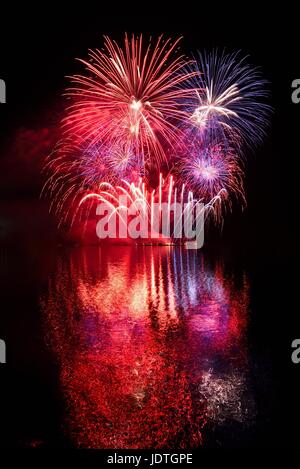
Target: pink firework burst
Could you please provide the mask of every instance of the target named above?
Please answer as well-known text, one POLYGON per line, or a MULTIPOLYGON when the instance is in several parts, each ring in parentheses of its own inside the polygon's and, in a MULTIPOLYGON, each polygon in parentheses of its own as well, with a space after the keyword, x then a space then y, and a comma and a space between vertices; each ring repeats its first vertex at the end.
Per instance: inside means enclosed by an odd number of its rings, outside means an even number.
POLYGON ((235 154, 232 148, 225 147, 221 142, 214 142, 208 145, 203 146, 194 142, 185 148, 185 154, 180 157, 178 167, 178 172, 181 178, 194 193, 196 197, 207 203, 211 199, 223 190, 230 196, 238 199, 244 203, 245 199, 243 185, 243 172, 238 162, 235 154))

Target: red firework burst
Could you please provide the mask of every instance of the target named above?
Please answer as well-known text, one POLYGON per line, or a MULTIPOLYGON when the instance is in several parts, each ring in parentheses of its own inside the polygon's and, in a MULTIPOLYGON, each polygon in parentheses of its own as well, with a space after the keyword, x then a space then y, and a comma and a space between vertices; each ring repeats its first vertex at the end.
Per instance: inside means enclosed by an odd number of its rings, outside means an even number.
POLYGON ((129 147, 134 149, 135 154, 140 155, 144 165, 158 164, 166 158, 165 149, 174 143, 178 138, 178 130, 174 125, 187 116, 183 109, 183 98, 192 91, 190 87, 184 87, 185 82, 196 73, 186 70, 187 60, 181 55, 177 56, 176 51, 180 38, 173 42, 169 39, 165 40, 160 36, 154 45, 150 43, 144 47, 142 36, 129 38, 125 34, 125 46, 124 50, 114 41, 105 36, 104 50, 90 50, 88 61, 80 60, 86 67, 86 75, 76 75, 71 77, 73 85, 66 93, 73 101, 64 120, 66 132, 88 142, 105 144, 109 143, 110 147, 129 147))

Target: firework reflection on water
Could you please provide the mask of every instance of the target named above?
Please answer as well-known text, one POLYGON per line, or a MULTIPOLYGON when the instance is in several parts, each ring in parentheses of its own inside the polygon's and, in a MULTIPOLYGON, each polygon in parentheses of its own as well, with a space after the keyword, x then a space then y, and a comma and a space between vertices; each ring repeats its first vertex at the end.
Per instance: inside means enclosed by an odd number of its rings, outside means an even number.
POLYGON ((247 278, 243 274, 232 276, 221 264, 209 263, 200 253, 172 247, 118 247, 111 248, 82 248, 63 254, 49 283, 48 291, 41 300, 46 340, 60 368, 60 383, 65 402, 64 423, 65 433, 77 448, 187 448, 205 446, 207 432, 229 422, 246 426, 250 424, 254 414, 253 398, 248 383, 247 348, 245 336, 247 326, 249 287, 247 278))

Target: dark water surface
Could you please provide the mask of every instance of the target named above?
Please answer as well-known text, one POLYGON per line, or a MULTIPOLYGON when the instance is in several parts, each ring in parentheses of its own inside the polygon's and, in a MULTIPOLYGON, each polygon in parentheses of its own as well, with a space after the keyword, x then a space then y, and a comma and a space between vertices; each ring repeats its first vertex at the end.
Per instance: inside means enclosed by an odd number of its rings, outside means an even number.
POLYGON ((253 341, 253 319, 257 315, 251 276, 242 265, 232 265, 221 258, 212 258, 204 253, 177 247, 132 247, 113 246, 104 248, 92 247, 63 248, 46 251, 38 256, 34 249, 26 254, 27 262, 15 253, 15 258, 3 259, 6 275, 2 278, 6 305, 10 304, 11 310, 6 329, 10 365, 5 379, 7 406, 5 444, 9 446, 34 447, 47 446, 94 448, 178 448, 258 446, 270 443, 271 437, 276 389, 271 377, 271 357, 253 341), (10 282, 19 260, 20 262, 13 295, 10 282), (11 267, 11 278, 7 275, 11 267))

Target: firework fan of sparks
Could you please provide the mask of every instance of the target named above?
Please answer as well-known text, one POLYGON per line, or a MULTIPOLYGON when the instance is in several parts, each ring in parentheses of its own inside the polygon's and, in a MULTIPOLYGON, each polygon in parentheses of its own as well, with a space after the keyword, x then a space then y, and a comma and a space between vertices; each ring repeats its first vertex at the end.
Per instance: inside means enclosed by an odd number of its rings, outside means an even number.
MULTIPOLYGON (((170 235, 172 238, 176 229, 174 222, 172 226, 171 206, 175 203, 180 203, 183 208, 183 203, 188 203, 188 209, 194 209, 200 202, 202 207, 198 214, 206 217, 212 213, 215 220, 220 219, 220 209, 222 201, 226 198, 227 194, 226 190, 222 187, 210 198, 208 202, 204 204, 202 199, 195 199, 193 193, 183 183, 179 191, 174 184, 174 179, 172 175, 165 180, 163 178, 160 173, 158 190, 148 191, 141 177, 137 183, 129 184, 127 180, 122 180, 119 185, 113 185, 107 182, 101 182, 96 192, 87 192, 81 199, 78 204, 78 211, 84 207, 85 211, 85 217, 90 212, 93 201, 103 202, 109 206, 111 210, 110 218, 115 212, 119 215, 121 224, 125 222, 122 215, 124 211, 128 212, 128 203, 134 205, 137 212, 145 216, 153 227, 154 211, 154 204, 157 203, 161 206, 159 212, 162 213, 161 205, 164 201, 168 201, 168 209, 167 213, 169 218, 168 222, 170 226, 170 235), (125 196, 125 205, 120 205, 119 196, 125 196)), ((162 229, 162 220, 160 220, 158 230, 162 229)))
MULTIPOLYGON (((80 60, 86 68, 86 74, 71 77, 72 85, 66 93, 71 102, 63 122, 63 137, 45 165, 50 174, 43 190, 51 193, 52 204, 62 224, 74 216, 83 206, 82 201, 96 199, 100 192, 103 199, 103 184, 108 186, 110 203, 117 204, 112 187, 138 187, 143 184, 143 196, 149 208, 154 188, 150 182, 155 174, 171 172, 173 188, 186 188, 192 193, 192 197, 203 203, 216 222, 222 221, 222 210, 231 206, 234 199, 245 205, 242 163, 245 146, 254 147, 261 142, 266 130, 270 108, 265 102, 267 94, 265 81, 257 68, 251 67, 239 53, 230 54, 214 51, 209 54, 199 54, 195 60, 189 61, 177 53, 179 39, 173 41, 159 37, 156 42, 145 44, 142 36, 129 38, 126 34, 124 48, 105 36, 103 49, 90 50, 88 61, 80 60)), ((136 189, 132 198, 140 192, 136 189)))

